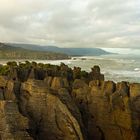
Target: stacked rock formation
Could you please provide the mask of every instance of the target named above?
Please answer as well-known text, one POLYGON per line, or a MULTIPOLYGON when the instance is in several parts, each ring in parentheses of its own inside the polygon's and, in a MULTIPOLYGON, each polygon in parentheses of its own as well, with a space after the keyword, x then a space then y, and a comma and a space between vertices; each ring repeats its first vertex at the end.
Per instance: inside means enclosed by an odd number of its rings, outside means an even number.
POLYGON ((104 75, 100 73, 100 69, 99 66, 94 66, 89 74, 78 67, 72 69, 64 64, 58 66, 47 64, 38 64, 34 62, 32 63, 27 62, 19 65, 12 62, 5 66, 1 66, 0 71, 1 72, 0 81, 0 140, 140 140, 140 83, 135 83, 131 84, 127 82, 114 83, 113 81, 104 81, 104 75), (2 70, 5 69, 6 67, 6 72, 2 70))

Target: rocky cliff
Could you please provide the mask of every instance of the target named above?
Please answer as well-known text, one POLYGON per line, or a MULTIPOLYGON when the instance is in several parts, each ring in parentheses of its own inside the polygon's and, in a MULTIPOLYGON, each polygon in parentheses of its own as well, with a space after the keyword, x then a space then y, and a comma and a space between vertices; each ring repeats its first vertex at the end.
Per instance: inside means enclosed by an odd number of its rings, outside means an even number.
POLYGON ((10 62, 5 66, 1 66, 0 69, 0 118, 0 140, 140 140, 140 83, 131 83, 125 82, 115 83, 112 81, 105 81, 104 76, 100 71, 100 67, 96 66, 92 68, 90 73, 83 71, 78 67, 70 68, 64 64, 58 66, 47 64, 38 64, 34 62, 30 63, 29 62, 17 64, 14 62, 10 62))

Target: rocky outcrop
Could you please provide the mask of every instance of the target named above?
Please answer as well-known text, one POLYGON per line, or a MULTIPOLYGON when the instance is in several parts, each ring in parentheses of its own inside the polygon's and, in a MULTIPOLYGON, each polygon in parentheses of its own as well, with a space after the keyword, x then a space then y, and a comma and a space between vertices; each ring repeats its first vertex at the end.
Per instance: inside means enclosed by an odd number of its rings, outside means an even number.
POLYGON ((93 120, 93 118, 89 111, 90 111, 89 108, 90 100, 91 102, 90 96, 90 92, 91 90, 89 86, 82 80, 76 79, 73 84, 72 95, 72 96, 76 103, 82 115, 83 122, 86 129, 86 133, 88 137, 88 140, 93 140, 93 139, 97 140, 101 140, 102 139, 102 135, 96 126, 95 121, 91 121, 93 120))
MULTIPOLYGON (((139 98, 140 90, 140 84, 130 84, 126 82, 123 82, 115 84, 114 82, 110 81, 100 81, 96 80, 98 81, 91 81, 89 84, 90 89, 88 93, 84 94, 88 96, 83 96, 84 89, 89 87, 87 87, 87 85, 80 81, 78 81, 77 85, 82 85, 81 87, 79 86, 76 90, 80 90, 80 92, 77 92, 77 96, 74 96, 75 98, 78 102, 78 106, 80 106, 80 110, 84 111, 83 116, 88 116, 87 120, 84 119, 82 120, 88 122, 87 126, 88 130, 89 139, 94 139, 117 140, 128 140, 126 139, 132 140, 139 139, 140 117, 139 118, 140 112, 139 106, 140 102, 139 98), (93 132, 97 131, 97 128, 99 133, 93 133, 93 132), (96 137, 95 134, 99 134, 96 137), (83 106, 83 102, 84 100, 84 104, 83 106)), ((75 92, 75 87, 74 89, 73 87, 73 92, 75 92)), ((87 92, 88 90, 87 88, 85 91, 87 92)))
POLYGON ((47 65, 27 62, 18 66, 14 61, 3 68, 0 67, 0 70, 4 75, 0 77, 0 140, 140 140, 140 84, 136 83, 131 84, 127 82, 114 83, 113 81, 104 81, 104 75, 102 75, 98 66, 94 66, 90 73, 83 71, 78 66, 72 69, 62 63, 60 66, 47 65))
POLYGON ((30 80, 25 83, 23 83, 21 88, 20 105, 19 105, 21 110, 23 114, 29 118, 30 122, 30 124, 35 124, 30 126, 30 133, 33 137, 34 139, 45 140, 57 140, 61 139, 68 140, 75 140, 80 139, 78 140, 83 140, 84 138, 81 128, 82 127, 82 123, 81 119, 80 112, 78 112, 78 109, 74 104, 70 97, 66 98, 69 94, 68 93, 64 93, 64 90, 60 90, 59 93, 54 93, 46 88, 45 87, 45 82, 41 81, 30 80), (65 98, 63 98, 62 94, 65 94, 65 98), (70 107, 72 112, 70 112, 69 107, 70 107), (58 96, 61 95, 61 98, 58 96))
POLYGON ((55 77, 52 79, 51 88, 54 90, 58 90, 62 88, 67 88, 68 89, 69 88, 69 84, 67 79, 62 77, 55 77))
POLYGON ((104 76, 105 75, 101 74, 100 69, 100 67, 96 65, 90 70, 92 70, 89 75, 91 80, 104 80, 104 76))
POLYGON ((16 102, 10 101, 0 101, 0 119, 1 117, 0 122, 0 139, 3 140, 33 140, 32 137, 31 138, 26 130, 30 127, 28 127, 28 119, 21 115, 18 110, 18 106, 17 106, 16 102))
POLYGON ((0 85, 0 99, 3 100, 13 100, 13 102, 16 98, 15 99, 14 88, 14 82, 12 80, 8 80, 10 79, 4 76, 0 76, 0 82, 1 80, 0 85))
POLYGON ((123 97, 122 96, 118 89, 117 89, 113 92, 112 87, 111 89, 113 83, 99 83, 99 85, 93 86, 92 85, 91 92, 91 104, 89 104, 89 108, 90 112, 94 117, 94 122, 95 120, 96 124, 104 134, 104 139, 113 140, 111 139, 118 140, 132 138, 132 139, 134 138, 134 134, 132 133, 131 135, 132 130, 131 121, 131 112, 129 108, 129 100, 127 95, 123 97), (104 90, 104 85, 107 87, 109 87, 108 91, 108 93, 106 92, 104 90), (109 94, 108 94, 109 92, 111 93, 109 94))

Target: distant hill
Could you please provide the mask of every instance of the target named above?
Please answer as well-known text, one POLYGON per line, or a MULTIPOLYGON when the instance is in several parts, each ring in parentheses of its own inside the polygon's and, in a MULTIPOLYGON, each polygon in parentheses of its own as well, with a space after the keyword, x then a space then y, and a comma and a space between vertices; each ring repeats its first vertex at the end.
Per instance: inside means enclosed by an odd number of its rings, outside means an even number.
POLYGON ((26 49, 19 47, 17 47, 13 45, 11 46, 9 43, 8 45, 3 43, 0 43, 0 59, 35 59, 50 60, 66 59, 70 58, 69 57, 69 56, 65 54, 52 52, 48 51, 47 51, 39 50, 41 51, 33 50, 26 49))
POLYGON ((62 53, 73 56, 97 56, 101 55, 110 54, 110 53, 99 48, 61 48, 54 46, 43 46, 39 45, 27 44, 18 44, 14 43, 12 44, 7 44, 9 45, 22 48, 27 49, 39 51, 41 50, 42 51, 49 51, 53 52, 62 53))

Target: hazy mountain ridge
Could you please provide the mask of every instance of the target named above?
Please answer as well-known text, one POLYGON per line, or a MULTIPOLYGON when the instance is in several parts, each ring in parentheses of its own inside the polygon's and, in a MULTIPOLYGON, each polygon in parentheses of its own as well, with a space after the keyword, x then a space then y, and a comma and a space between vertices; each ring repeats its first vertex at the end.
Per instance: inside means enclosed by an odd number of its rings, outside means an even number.
POLYGON ((8 43, 9 45, 22 48, 33 50, 40 51, 40 50, 43 51, 49 51, 58 53, 62 53, 73 56, 95 56, 109 54, 111 53, 103 50, 104 49, 96 48, 61 48, 54 46, 43 46, 39 45, 27 44, 11 43, 8 43))
POLYGON ((0 59, 43 59, 41 60, 48 59, 56 60, 61 59, 68 59, 69 57, 69 56, 65 54, 52 52, 49 51, 45 51, 45 52, 41 50, 40 51, 32 50, 27 49, 18 47, 17 46, 9 45, 2 43, 0 43, 0 59))

